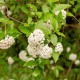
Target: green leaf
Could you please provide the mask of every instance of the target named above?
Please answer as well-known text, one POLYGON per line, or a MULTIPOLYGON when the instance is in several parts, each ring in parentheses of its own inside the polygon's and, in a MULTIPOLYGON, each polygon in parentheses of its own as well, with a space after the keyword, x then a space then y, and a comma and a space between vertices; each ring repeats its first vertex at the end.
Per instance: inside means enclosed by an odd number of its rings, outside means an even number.
POLYGON ((46 4, 42 6, 42 9, 44 13, 50 12, 49 11, 49 9, 47 5, 46 4))
POLYGON ((41 18, 42 14, 42 12, 36 12, 36 15, 39 17, 37 18, 41 18))
POLYGON ((33 73, 33 76, 36 77, 40 75, 40 70, 39 69, 35 69, 33 73))
POLYGON ((23 33, 27 35, 25 36, 29 36, 31 32, 28 27, 22 26, 18 26, 19 30, 23 33))
POLYGON ((37 7, 35 5, 31 4, 26 4, 27 6, 31 8, 32 11, 37 11, 37 7))
POLYGON ((58 21, 54 18, 52 16, 51 21, 51 23, 53 27, 55 32, 58 31, 58 21))
POLYGON ((27 10, 26 6, 21 6, 21 10, 26 14, 28 14, 28 10, 27 10))
POLYGON ((53 14, 52 14, 48 12, 48 13, 45 14, 43 18, 44 20, 44 22, 51 19, 53 16, 53 14))
POLYGON ((43 60, 41 64, 41 65, 45 65, 48 64, 46 65, 50 64, 49 60, 43 60))
POLYGON ((46 36, 50 34, 51 34, 51 30, 50 30, 45 27, 44 26, 43 21, 41 19, 40 22, 39 20, 35 26, 36 29, 41 29, 44 33, 46 36))
POLYGON ((70 5, 68 4, 57 4, 53 10, 53 12, 56 11, 62 10, 70 7, 70 5))
POLYGON ((30 24, 32 20, 32 18, 30 16, 28 19, 28 24, 30 24))
POLYGON ((5 3, 4 0, 0 0, 0 3, 5 3))
POLYGON ((60 32, 56 32, 57 34, 63 37, 65 37, 65 35, 64 34, 60 32))
POLYGON ((59 54, 60 55, 58 52, 54 52, 53 50, 52 56, 55 62, 56 63, 59 58, 59 54))
POLYGON ((16 38, 21 34, 18 30, 13 28, 9 28, 7 31, 7 33, 15 38, 16 38))
POLYGON ((57 68, 59 70, 64 71, 64 68, 61 66, 58 65, 54 68, 57 68))
POLYGON ((74 17, 74 16, 71 12, 67 12, 67 16, 74 17))
POLYGON ((55 76, 58 77, 59 75, 59 70, 56 68, 55 67, 53 71, 55 76))
POLYGON ((0 38, 1 40, 4 36, 4 32, 0 30, 0 38))
POLYGON ((35 61, 31 60, 27 62, 22 66, 33 66, 38 64, 35 62, 35 61))
POLYGON ((56 35, 55 34, 51 34, 50 38, 51 36, 51 42, 55 47, 57 43, 57 39, 58 39, 56 35))
POLYGON ((58 2, 60 0, 47 0, 49 3, 58 2))

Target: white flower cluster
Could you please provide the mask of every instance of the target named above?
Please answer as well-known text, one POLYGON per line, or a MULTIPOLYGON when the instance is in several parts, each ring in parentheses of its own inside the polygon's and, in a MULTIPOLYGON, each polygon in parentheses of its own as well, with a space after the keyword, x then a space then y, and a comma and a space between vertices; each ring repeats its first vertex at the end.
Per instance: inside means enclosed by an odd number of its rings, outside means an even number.
MULTIPOLYGON (((66 11, 65 10, 61 10, 61 12, 64 20, 66 17, 66 11)), ((54 15, 55 13, 56 17, 58 15, 60 11, 55 11, 54 15)))
POLYGON ((77 59, 77 54, 73 54, 72 52, 69 56, 69 60, 74 61, 75 66, 76 65, 79 65, 80 64, 80 60, 77 59))
POLYGON ((52 50, 53 49, 48 46, 49 45, 44 45, 45 36, 42 30, 38 29, 34 30, 33 34, 32 32, 28 39, 29 46, 28 44, 27 50, 29 54, 30 55, 35 58, 38 56, 40 56, 42 58, 47 59, 51 57, 52 50))
POLYGON ((11 65, 15 62, 14 61, 12 57, 9 57, 8 60, 8 64, 11 65))
POLYGON ((34 32, 30 34, 29 38, 28 36, 28 41, 29 45, 34 46, 36 46, 44 43, 45 37, 43 36, 45 36, 42 30, 38 29, 34 30, 34 32))
POLYGON ((51 56, 52 50, 53 49, 48 46, 49 45, 44 45, 46 46, 43 46, 39 53, 40 57, 45 59, 49 59, 51 56))
POLYGON ((51 21, 49 19, 45 24, 44 22, 44 26, 49 29, 52 30, 52 28, 51 21))
POLYGON ((9 10, 8 9, 6 5, 3 5, 0 9, 1 13, 4 15, 11 16, 12 14, 13 13, 9 10))
POLYGON ((58 42, 55 48, 55 52, 59 52, 61 55, 62 50, 63 52, 63 47, 61 43, 59 42, 58 42))
POLYGON ((15 42, 14 38, 11 36, 7 35, 5 38, 5 39, 0 40, 0 48, 3 49, 7 49, 11 47, 15 42))

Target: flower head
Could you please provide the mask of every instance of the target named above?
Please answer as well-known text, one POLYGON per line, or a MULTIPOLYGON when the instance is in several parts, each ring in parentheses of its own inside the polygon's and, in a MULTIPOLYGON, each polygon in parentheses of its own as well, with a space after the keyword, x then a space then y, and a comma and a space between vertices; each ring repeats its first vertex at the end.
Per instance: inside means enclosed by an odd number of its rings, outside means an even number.
POLYGON ((0 48, 3 49, 7 49, 11 47, 15 42, 14 38, 11 36, 7 35, 5 38, 5 39, 0 40, 0 48))
POLYGON ((39 53, 40 57, 46 59, 47 59, 51 58, 52 48, 47 45, 46 45, 44 46, 43 46, 39 53))
POLYGON ((77 55, 72 53, 72 54, 69 55, 69 60, 74 61, 76 60, 77 56, 77 55))
POLYGON ((75 60, 75 65, 79 65, 80 64, 80 60, 75 60))
POLYGON ((27 55, 26 51, 22 50, 19 54, 19 58, 23 61, 27 61, 27 59, 26 55, 27 55))
POLYGON ((57 52, 61 53, 63 51, 63 47, 61 43, 59 42, 58 42, 55 48, 55 52, 57 52))
POLYGON ((33 46, 36 46, 40 44, 44 43, 45 37, 43 36, 45 36, 42 30, 38 29, 37 29, 35 30, 34 31, 34 32, 30 34, 29 38, 28 36, 28 43, 33 46))
POLYGON ((8 64, 11 65, 15 62, 14 61, 12 57, 9 57, 8 60, 8 64))

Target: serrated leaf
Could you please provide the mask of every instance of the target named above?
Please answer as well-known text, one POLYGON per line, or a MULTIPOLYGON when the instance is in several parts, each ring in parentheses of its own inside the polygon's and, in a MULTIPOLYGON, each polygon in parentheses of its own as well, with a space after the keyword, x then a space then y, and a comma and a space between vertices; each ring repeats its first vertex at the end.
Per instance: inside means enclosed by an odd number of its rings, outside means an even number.
POLYGON ((62 10, 70 7, 70 5, 68 4, 57 4, 53 10, 53 12, 56 11, 62 10))
POLYGON ((52 56, 55 62, 56 63, 59 58, 59 54, 60 55, 58 52, 54 52, 53 50, 52 56))
POLYGON ((57 43, 57 39, 58 39, 56 35, 55 34, 51 34, 51 42, 55 47, 57 43))

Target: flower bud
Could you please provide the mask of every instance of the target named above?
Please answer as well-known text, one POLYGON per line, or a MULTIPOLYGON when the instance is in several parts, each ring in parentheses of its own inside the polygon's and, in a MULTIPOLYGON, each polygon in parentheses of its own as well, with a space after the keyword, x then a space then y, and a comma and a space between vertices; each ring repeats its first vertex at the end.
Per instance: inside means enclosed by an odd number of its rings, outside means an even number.
POLYGON ((77 56, 77 55, 72 53, 72 54, 69 55, 69 60, 74 61, 76 60, 77 56))
POLYGON ((8 60, 8 64, 11 65, 15 62, 14 61, 12 57, 9 57, 8 60))

